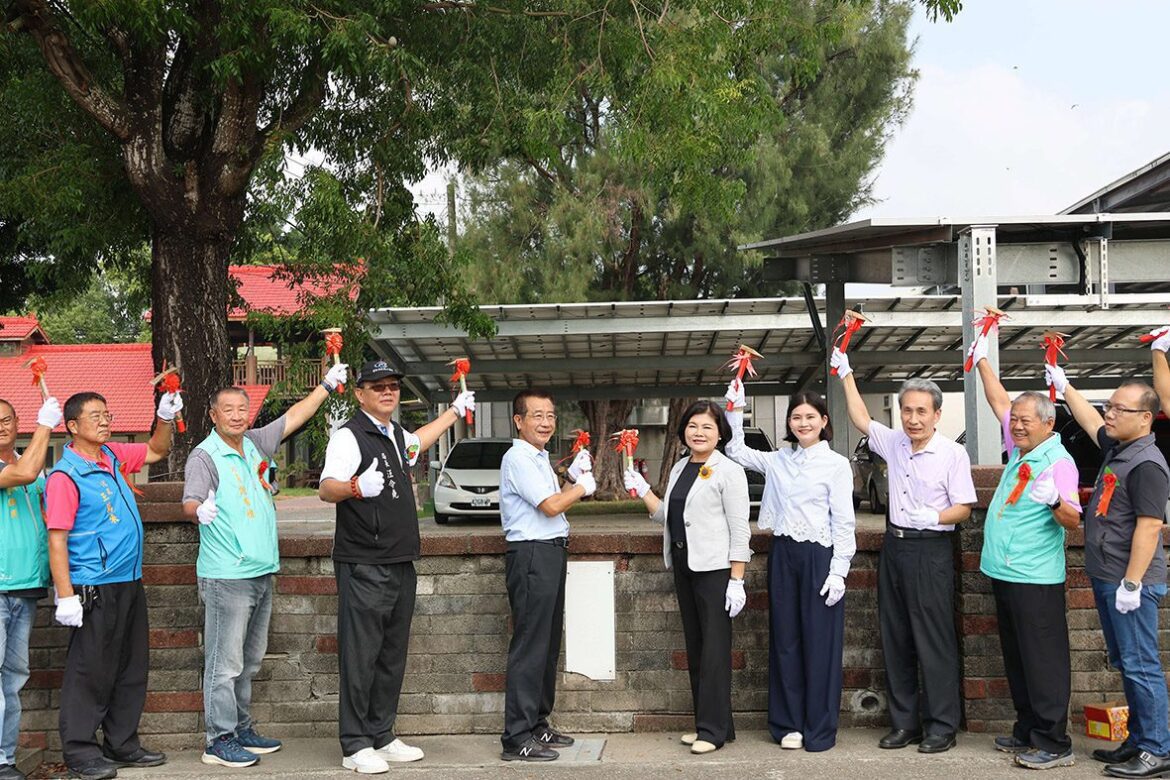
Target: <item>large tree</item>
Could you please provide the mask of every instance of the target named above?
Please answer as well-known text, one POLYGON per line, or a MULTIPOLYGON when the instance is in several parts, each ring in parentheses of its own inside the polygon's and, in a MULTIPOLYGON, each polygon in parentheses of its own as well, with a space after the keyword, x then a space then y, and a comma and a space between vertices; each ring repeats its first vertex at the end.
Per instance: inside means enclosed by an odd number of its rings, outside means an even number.
MULTIPOLYGON (((673 180, 626 164, 621 150, 625 127, 608 105, 583 89, 565 104, 565 114, 573 119, 543 157, 506 162, 473 179, 462 245, 479 260, 470 270, 473 289, 482 299, 497 302, 676 299, 773 295, 786 291, 778 284, 764 282, 758 256, 736 250, 739 243, 835 225, 870 199, 870 179, 889 135, 909 110, 912 75, 907 28, 912 8, 909 3, 868 0, 844 4, 791 0, 784 3, 791 29, 824 31, 802 39, 801 57, 792 57, 793 42, 760 50, 723 75, 728 85, 758 79, 774 112, 767 122, 749 125, 743 135, 726 140, 722 156, 706 171, 714 192, 731 193, 733 208, 719 198, 697 199, 672 186, 673 180)), ((598 432, 622 426, 629 404, 587 401, 580 406, 598 432)), ((602 493, 618 494, 617 468, 599 468, 602 493)), ((674 457, 665 457, 659 482, 666 480, 674 457)), ((672 176, 674 159, 656 161, 672 176)), ((675 425, 683 402, 671 406, 675 425)), ((667 437, 668 456, 674 453, 674 437, 667 437)), ((602 460, 617 460, 603 450, 602 460)))

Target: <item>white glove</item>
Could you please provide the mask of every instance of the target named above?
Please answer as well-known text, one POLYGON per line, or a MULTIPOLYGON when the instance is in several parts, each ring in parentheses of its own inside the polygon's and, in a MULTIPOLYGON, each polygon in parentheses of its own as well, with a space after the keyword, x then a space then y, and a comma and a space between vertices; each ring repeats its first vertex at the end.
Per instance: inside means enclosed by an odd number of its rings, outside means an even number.
POLYGON ((79 596, 75 595, 57 601, 57 606, 55 615, 55 619, 59 624, 76 628, 81 628, 83 621, 83 610, 79 596))
POLYGON ((724 397, 732 404, 733 410, 738 410, 742 411, 746 406, 746 400, 743 382, 738 379, 731 379, 724 397))
POLYGON ((967 352, 967 356, 971 358, 973 367, 977 366, 980 361, 987 358, 989 346, 987 336, 981 333, 976 338, 967 352))
POLYGON ((358 489, 362 498, 374 498, 382 493, 385 485, 385 477, 378 469, 377 460, 371 464, 367 470, 358 477, 357 484, 358 489))
POLYGON ((923 507, 918 509, 912 509, 907 512, 905 518, 910 528, 921 530, 932 528, 939 524, 939 511, 932 509, 923 507))
POLYGON ((826 606, 831 607, 838 603, 841 599, 846 591, 845 579, 839 575, 829 574, 824 583, 820 591, 820 595, 826 596, 825 602, 826 606))
POLYGON ((631 468, 627 468, 623 473, 623 481, 625 489, 635 491, 638 498, 644 497, 650 490, 650 484, 637 472, 631 468))
POLYGON ((831 367, 837 369, 837 374, 840 379, 847 377, 853 370, 850 365, 847 355, 838 348, 834 348, 830 362, 831 367))
POLYGON ((1126 589, 1124 584, 1120 584, 1116 592, 1115 601, 1115 607, 1119 613, 1124 614, 1137 610, 1140 606, 1141 602, 1141 595, 1142 585, 1139 581, 1137 589, 1131 592, 1126 589))
POLYGON ((37 420, 38 425, 53 429, 62 422, 63 414, 57 398, 51 397, 45 400, 38 413, 37 420))
POLYGON ((576 485, 582 487, 585 491, 585 496, 587 497, 592 495, 596 489, 596 481, 592 473, 593 472, 583 472, 576 481, 576 485))
POLYGON ((1046 471, 1041 476, 1034 480, 1030 493, 1031 498, 1038 503, 1050 506, 1055 503, 1060 496, 1059 492, 1055 484, 1054 478, 1050 471, 1046 471))
POLYGON ((211 490, 205 500, 199 504, 196 510, 197 519, 200 524, 205 525, 211 524, 216 518, 218 514, 218 508, 215 502, 215 491, 211 490))
POLYGON ((465 391, 458 394, 452 403, 451 406, 457 413, 460 418, 465 417, 467 411, 475 412, 476 407, 474 391, 465 391))
POLYGON ((568 476, 572 481, 576 482, 583 473, 592 472, 592 458, 588 450, 582 449, 574 458, 567 471, 568 476))
POLYGON ((725 609, 728 613, 730 618, 733 618, 740 614, 746 603, 746 596, 743 580, 729 579, 725 596, 725 609))
POLYGON ((1152 350, 1159 350, 1165 352, 1170 351, 1170 327, 1160 327, 1150 331, 1150 335, 1156 337, 1150 344, 1152 350))
POLYGON ((1045 364, 1045 378, 1046 384, 1055 388, 1056 392, 1063 395, 1069 386, 1069 382, 1066 376, 1064 369, 1059 366, 1045 364))
POLYGON ((348 364, 344 363, 339 363, 332 366, 326 374, 323 380, 323 384, 328 388, 329 392, 333 392, 339 385, 345 384, 348 378, 348 364))
POLYGON ((160 399, 157 411, 157 417, 162 420, 168 422, 172 422, 178 413, 182 410, 184 406, 182 398, 178 392, 164 393, 160 399))

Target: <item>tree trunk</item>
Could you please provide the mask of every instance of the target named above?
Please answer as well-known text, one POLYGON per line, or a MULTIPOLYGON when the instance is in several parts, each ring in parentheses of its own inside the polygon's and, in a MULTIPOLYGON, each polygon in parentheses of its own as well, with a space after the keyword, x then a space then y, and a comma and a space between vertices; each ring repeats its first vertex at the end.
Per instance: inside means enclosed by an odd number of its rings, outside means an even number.
POLYGON ((634 406, 634 400, 584 400, 577 403, 586 418, 594 447, 594 473, 597 483, 596 499, 603 500, 614 500, 628 497, 623 484, 622 473, 625 467, 624 458, 615 451, 610 435, 623 428, 634 406))
POLYGON ((668 418, 666 426, 666 436, 663 448, 661 468, 657 483, 652 486, 654 491, 659 497, 664 496, 667 488, 671 471, 683 447, 677 435, 677 431, 683 413, 696 399, 692 397, 674 398, 669 400, 668 418))
POLYGON ((181 231, 156 228, 152 243, 152 359, 157 370, 164 361, 179 368, 182 380, 186 434, 175 435, 165 479, 181 480, 188 453, 211 432, 212 427, 208 414, 208 400, 212 392, 231 383, 231 347, 227 333, 228 262, 234 235, 221 234, 212 238, 193 236, 181 231))

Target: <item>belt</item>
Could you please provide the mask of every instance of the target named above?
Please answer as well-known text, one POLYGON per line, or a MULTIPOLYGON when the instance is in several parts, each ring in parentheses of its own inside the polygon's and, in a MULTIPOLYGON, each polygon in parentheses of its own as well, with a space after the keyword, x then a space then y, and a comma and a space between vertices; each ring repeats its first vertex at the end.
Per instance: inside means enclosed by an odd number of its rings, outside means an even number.
POLYGON ((892 525, 888 525, 886 529, 887 533, 894 537, 902 539, 921 539, 947 536, 951 532, 928 530, 910 529, 892 525))
POLYGON ((552 539, 530 540, 520 540, 513 542, 509 542, 509 544, 519 544, 530 543, 545 544, 565 548, 567 549, 569 540, 568 537, 557 537, 552 539))

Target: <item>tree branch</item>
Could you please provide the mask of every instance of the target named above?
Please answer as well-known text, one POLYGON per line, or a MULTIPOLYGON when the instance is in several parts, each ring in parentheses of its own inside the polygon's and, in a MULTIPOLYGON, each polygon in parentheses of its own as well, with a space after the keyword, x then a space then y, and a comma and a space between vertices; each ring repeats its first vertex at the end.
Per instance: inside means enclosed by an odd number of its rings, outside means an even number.
POLYGON ((49 70, 61 84, 72 100, 120 142, 125 142, 131 137, 131 127, 126 107, 95 84, 95 80, 73 46, 69 38, 59 27, 52 11, 44 0, 15 0, 13 5, 21 21, 19 28, 31 35, 40 49, 49 70))

